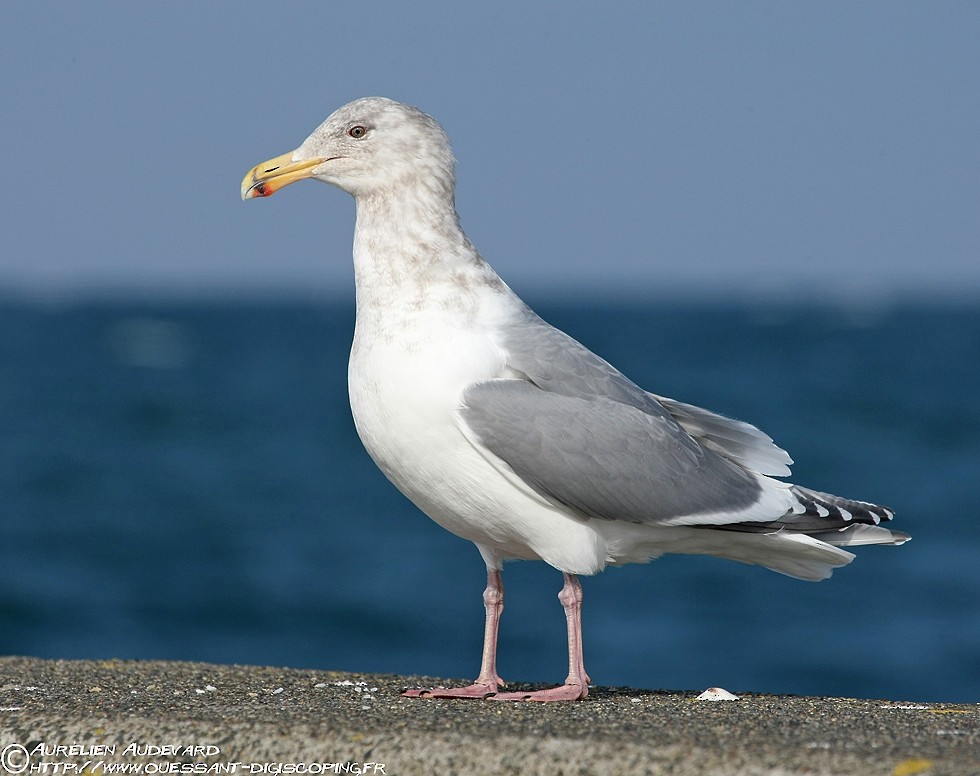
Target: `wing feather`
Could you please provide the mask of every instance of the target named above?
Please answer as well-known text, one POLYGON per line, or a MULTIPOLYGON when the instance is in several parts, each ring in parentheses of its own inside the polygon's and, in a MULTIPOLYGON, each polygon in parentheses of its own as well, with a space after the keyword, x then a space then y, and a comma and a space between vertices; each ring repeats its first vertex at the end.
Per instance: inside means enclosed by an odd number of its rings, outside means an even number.
POLYGON ((603 396, 587 398, 550 392, 522 379, 497 379, 473 385, 466 390, 459 417, 479 445, 506 463, 522 480, 539 493, 592 518, 667 525, 715 525, 754 520, 775 520, 787 512, 795 500, 785 485, 745 470, 730 460, 698 444, 667 413, 653 414, 603 396))
POLYGON ((699 407, 663 397, 654 396, 687 432, 707 447, 753 471, 772 476, 787 476, 791 474, 789 466, 793 462, 788 453, 777 446, 771 438, 753 425, 726 417, 699 407))

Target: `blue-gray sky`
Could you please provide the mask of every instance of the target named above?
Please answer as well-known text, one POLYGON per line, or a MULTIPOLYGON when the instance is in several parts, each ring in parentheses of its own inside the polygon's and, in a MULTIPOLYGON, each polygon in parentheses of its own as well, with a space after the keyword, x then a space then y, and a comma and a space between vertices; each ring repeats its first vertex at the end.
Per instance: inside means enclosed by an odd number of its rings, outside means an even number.
POLYGON ((333 109, 358 96, 380 94, 418 105, 446 125, 458 156, 458 204, 464 227, 489 261, 519 291, 537 294, 599 289, 651 296, 702 288, 734 294, 840 293, 854 300, 903 292, 980 296, 980 4, 975 2, 683 3, 494 2, 276 2, 138 3, 6 2, 0 6, 4 184, 0 190, 0 289, 55 296, 100 287, 177 290, 270 288, 349 296, 353 204, 345 194, 308 181, 261 201, 239 202, 239 181, 250 166, 297 146, 333 109))

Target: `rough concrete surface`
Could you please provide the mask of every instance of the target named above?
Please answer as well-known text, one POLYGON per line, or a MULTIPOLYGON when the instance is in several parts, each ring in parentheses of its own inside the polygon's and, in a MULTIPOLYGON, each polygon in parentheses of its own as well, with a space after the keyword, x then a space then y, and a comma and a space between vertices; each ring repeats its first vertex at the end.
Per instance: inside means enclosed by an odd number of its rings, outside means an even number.
POLYGON ((0 776, 10 773, 67 775, 125 773, 120 767, 141 764, 143 773, 309 774, 356 773, 394 776, 460 774, 570 775, 575 774, 767 775, 930 776, 961 774, 980 776, 980 704, 971 705, 742 694, 740 701, 698 701, 699 691, 685 692, 596 687, 584 702, 544 704, 401 698, 402 688, 447 683, 429 678, 174 662, 106 661, 54 661, 12 657, 0 659, 0 776))

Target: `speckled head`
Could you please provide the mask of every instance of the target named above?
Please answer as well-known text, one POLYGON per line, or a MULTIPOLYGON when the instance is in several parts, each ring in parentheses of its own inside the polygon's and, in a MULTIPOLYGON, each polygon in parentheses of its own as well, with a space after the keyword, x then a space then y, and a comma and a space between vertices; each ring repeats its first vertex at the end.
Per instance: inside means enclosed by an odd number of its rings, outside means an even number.
POLYGON ((314 178, 338 187, 356 197, 368 196, 421 187, 451 198, 453 194, 455 162, 447 135, 437 121, 418 109, 383 97, 369 97, 356 100, 335 111, 295 150, 256 166, 245 177, 242 184, 242 199, 266 196, 295 181, 305 178, 314 178))

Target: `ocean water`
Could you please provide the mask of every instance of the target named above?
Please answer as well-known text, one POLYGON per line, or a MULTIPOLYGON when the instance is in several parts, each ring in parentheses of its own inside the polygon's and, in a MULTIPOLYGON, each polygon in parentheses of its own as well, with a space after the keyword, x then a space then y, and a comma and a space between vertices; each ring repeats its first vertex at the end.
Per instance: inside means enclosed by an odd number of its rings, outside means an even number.
MULTIPOLYGON (((0 653, 63 658, 165 658, 472 678, 479 667, 484 571, 477 549, 437 527, 400 496, 374 467, 355 436, 346 396, 346 360, 354 318, 348 303, 201 301, 95 301, 53 305, 7 301, 0 311, 0 653)), ((794 456, 794 482, 891 506, 914 541, 902 547, 857 547, 858 559, 821 584, 800 582, 762 569, 710 558, 669 557, 584 579, 586 664, 596 684, 699 690, 715 685, 741 691, 980 702, 980 308, 906 305, 790 308, 692 303, 590 306, 569 299, 537 309, 652 390, 754 422, 794 456)), ((500 672, 514 681, 558 682, 566 673, 564 618, 556 598, 561 574, 541 563, 513 563, 504 568, 508 596, 500 640, 500 672)))

